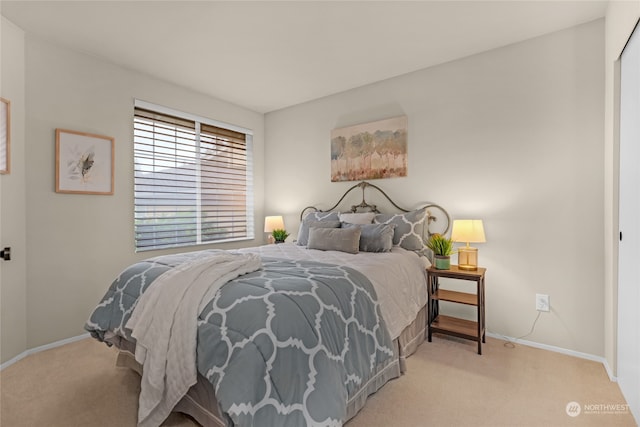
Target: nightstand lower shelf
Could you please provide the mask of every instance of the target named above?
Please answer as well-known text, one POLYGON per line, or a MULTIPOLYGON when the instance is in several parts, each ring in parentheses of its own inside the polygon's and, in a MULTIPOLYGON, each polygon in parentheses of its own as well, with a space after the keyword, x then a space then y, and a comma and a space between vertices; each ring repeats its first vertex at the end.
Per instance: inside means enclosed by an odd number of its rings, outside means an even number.
POLYGON ((444 315, 440 315, 432 321, 431 326, 430 333, 444 333, 462 338, 476 340, 478 339, 478 323, 476 322, 444 315))

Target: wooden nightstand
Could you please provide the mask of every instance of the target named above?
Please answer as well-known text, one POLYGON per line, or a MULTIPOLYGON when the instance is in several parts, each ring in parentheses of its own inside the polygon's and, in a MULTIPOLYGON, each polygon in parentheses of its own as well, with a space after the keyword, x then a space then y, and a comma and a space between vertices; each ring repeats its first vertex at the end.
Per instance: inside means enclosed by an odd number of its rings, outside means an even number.
POLYGON ((432 332, 445 334, 476 341, 478 345, 478 354, 482 354, 482 343, 486 342, 485 311, 485 297, 484 293, 486 269, 480 267, 475 271, 467 271, 459 269, 457 265, 451 265, 450 270, 438 270, 433 266, 427 269, 428 277, 428 341, 432 342, 432 332), (445 301, 473 306, 477 306, 477 321, 472 321, 439 314, 439 301, 445 301), (449 278, 476 282, 476 294, 439 289, 439 278, 449 278))

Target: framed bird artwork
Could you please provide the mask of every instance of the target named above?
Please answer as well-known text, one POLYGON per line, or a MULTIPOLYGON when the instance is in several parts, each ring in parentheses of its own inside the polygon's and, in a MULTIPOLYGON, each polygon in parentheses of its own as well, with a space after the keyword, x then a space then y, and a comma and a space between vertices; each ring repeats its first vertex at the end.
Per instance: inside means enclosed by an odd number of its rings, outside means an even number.
POLYGON ((114 195, 114 138, 105 136, 56 128, 56 192, 63 193, 109 195, 114 195))

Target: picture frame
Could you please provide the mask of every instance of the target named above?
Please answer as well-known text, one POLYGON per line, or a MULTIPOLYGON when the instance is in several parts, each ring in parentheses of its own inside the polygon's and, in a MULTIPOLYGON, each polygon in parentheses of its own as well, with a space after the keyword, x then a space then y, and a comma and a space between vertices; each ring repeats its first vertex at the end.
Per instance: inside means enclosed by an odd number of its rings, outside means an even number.
POLYGON ((331 182, 348 181, 356 181, 400 177, 407 177, 407 133, 408 123, 407 116, 400 116, 331 130, 331 182))
POLYGON ((56 129, 56 193, 107 195, 114 195, 114 152, 115 140, 111 137, 63 129, 56 129))
POLYGON ((0 97, 0 174, 10 174, 11 158, 11 107, 10 101, 4 98, 0 97))

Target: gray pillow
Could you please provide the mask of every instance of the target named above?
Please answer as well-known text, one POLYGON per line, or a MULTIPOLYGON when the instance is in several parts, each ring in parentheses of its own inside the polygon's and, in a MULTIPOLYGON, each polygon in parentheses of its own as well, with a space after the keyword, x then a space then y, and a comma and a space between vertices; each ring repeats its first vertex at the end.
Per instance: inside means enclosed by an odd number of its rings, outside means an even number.
POLYGON ((384 224, 395 224, 396 226, 394 230, 393 245, 402 247, 402 248, 415 251, 420 250, 425 250, 424 237, 427 225, 426 216, 426 208, 421 209, 401 214, 377 214, 373 223, 384 224))
POLYGON ((315 227, 336 228, 340 227, 339 216, 339 212, 313 212, 306 215, 300 225, 297 238, 297 244, 305 247, 308 243, 309 233, 309 229, 312 225, 315 227), (321 223, 327 223, 325 224, 319 224, 321 223))
POLYGON ((359 246, 359 250, 363 252, 390 252, 393 246, 394 229, 396 228, 396 224, 372 224, 360 225, 344 223, 342 225, 343 228, 349 228, 358 227, 361 231, 359 246))
POLYGON ((359 227, 347 228, 315 228, 310 228, 309 235, 309 241, 307 246, 309 249, 330 250, 345 252, 354 254, 358 254, 361 231, 359 227))

